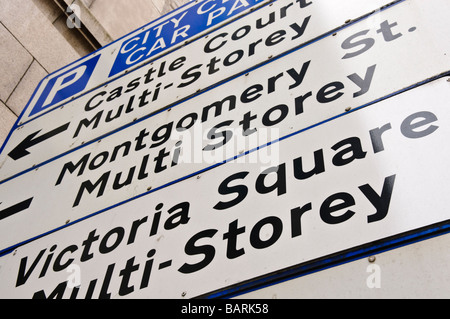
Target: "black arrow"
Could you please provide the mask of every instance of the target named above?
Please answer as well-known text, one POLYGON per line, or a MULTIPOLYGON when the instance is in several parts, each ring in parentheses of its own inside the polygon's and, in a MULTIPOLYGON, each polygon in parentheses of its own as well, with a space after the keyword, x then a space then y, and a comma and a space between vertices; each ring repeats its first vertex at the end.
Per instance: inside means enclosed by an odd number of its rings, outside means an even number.
POLYGON ((41 130, 29 135, 8 154, 12 159, 17 160, 30 154, 27 150, 33 146, 53 137, 54 136, 63 132, 68 129, 70 123, 67 123, 39 137, 35 138, 35 136, 39 134, 41 130))
POLYGON ((5 209, 1 211, 0 212, 0 220, 2 220, 13 215, 29 208, 33 199, 34 198, 31 198, 24 201, 5 209))

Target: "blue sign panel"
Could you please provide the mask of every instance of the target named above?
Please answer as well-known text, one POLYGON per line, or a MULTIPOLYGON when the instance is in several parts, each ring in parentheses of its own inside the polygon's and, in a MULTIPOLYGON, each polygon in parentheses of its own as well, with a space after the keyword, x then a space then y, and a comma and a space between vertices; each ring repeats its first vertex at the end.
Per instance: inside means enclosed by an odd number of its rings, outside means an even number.
POLYGON ((150 29, 143 31, 127 41, 122 43, 120 50, 109 75, 111 77, 180 43, 208 29, 221 23, 263 1, 260 0, 208 0, 199 3, 188 10, 179 13, 170 19, 164 21, 150 29))

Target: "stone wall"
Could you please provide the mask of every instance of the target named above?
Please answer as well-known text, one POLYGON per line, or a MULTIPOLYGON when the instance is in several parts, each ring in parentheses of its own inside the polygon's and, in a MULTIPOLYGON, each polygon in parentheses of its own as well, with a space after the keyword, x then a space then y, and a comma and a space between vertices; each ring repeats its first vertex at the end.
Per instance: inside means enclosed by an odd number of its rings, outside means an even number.
POLYGON ((92 13, 112 37, 112 38, 117 39, 139 28, 144 25, 188 2, 187 0, 170 0, 172 1, 161 0, 82 0, 92 13))

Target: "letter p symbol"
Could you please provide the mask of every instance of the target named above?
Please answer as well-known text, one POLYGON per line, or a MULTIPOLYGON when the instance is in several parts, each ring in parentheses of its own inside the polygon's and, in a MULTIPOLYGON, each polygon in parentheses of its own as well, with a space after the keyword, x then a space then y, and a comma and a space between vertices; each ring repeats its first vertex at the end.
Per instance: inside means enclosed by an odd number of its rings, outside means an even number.
POLYGON ((37 114, 62 101, 83 91, 86 87, 101 55, 97 55, 89 60, 59 75, 53 77, 49 76, 50 78, 36 103, 31 111, 30 116, 37 114))

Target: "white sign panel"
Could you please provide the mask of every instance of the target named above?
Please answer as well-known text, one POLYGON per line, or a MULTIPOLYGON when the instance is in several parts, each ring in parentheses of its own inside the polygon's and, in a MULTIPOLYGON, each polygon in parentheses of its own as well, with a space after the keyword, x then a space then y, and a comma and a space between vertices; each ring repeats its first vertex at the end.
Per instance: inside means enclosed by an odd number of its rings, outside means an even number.
MULTIPOLYGON (((440 26, 421 25, 416 19, 417 13, 407 14, 413 2, 406 2, 382 13, 382 18, 374 24, 363 21, 300 51, 295 52, 184 103, 148 118, 80 149, 1 184, 0 191, 2 204, 0 208, 9 209, 0 225, 1 249, 5 249, 127 200, 156 190, 192 176, 262 145, 318 124, 346 112, 347 108, 365 105, 449 69, 448 44, 440 40, 439 30, 447 30, 448 19, 437 20, 440 26), (387 41, 379 30, 389 24, 398 28, 386 34, 397 35, 395 40, 387 41), (367 34, 366 42, 372 46, 359 46, 347 46, 362 33, 367 34), (416 47, 422 38, 431 45, 416 47), (411 50, 407 61, 403 57, 404 50, 411 50), (402 11, 404 20, 396 19, 402 11)), ((252 160, 270 167, 278 158, 270 154, 252 160)), ((424 17, 431 16, 430 12, 423 11, 424 17)), ((437 17, 441 11, 433 12, 437 17)))
POLYGON ((279 142, 279 164, 263 170, 259 164, 240 163, 238 159, 201 175, 116 207, 35 241, 0 259, 0 298, 189 298, 228 288, 320 258, 375 243, 422 228, 449 223, 450 215, 447 208, 450 174, 447 164, 450 154, 450 111, 448 107, 450 82, 440 79, 297 134, 279 142))
POLYGON ((356 18, 368 13, 385 4, 387 0, 364 2, 357 0, 348 0, 330 7, 330 2, 322 0, 310 1, 280 0, 218 30, 180 50, 174 52, 151 64, 129 73, 118 79, 33 120, 16 127, 3 149, 0 163, 2 167, 0 178, 5 179, 61 154, 72 150, 84 144, 156 111, 174 104, 185 98, 256 65, 297 46, 340 26, 349 18, 356 18))

